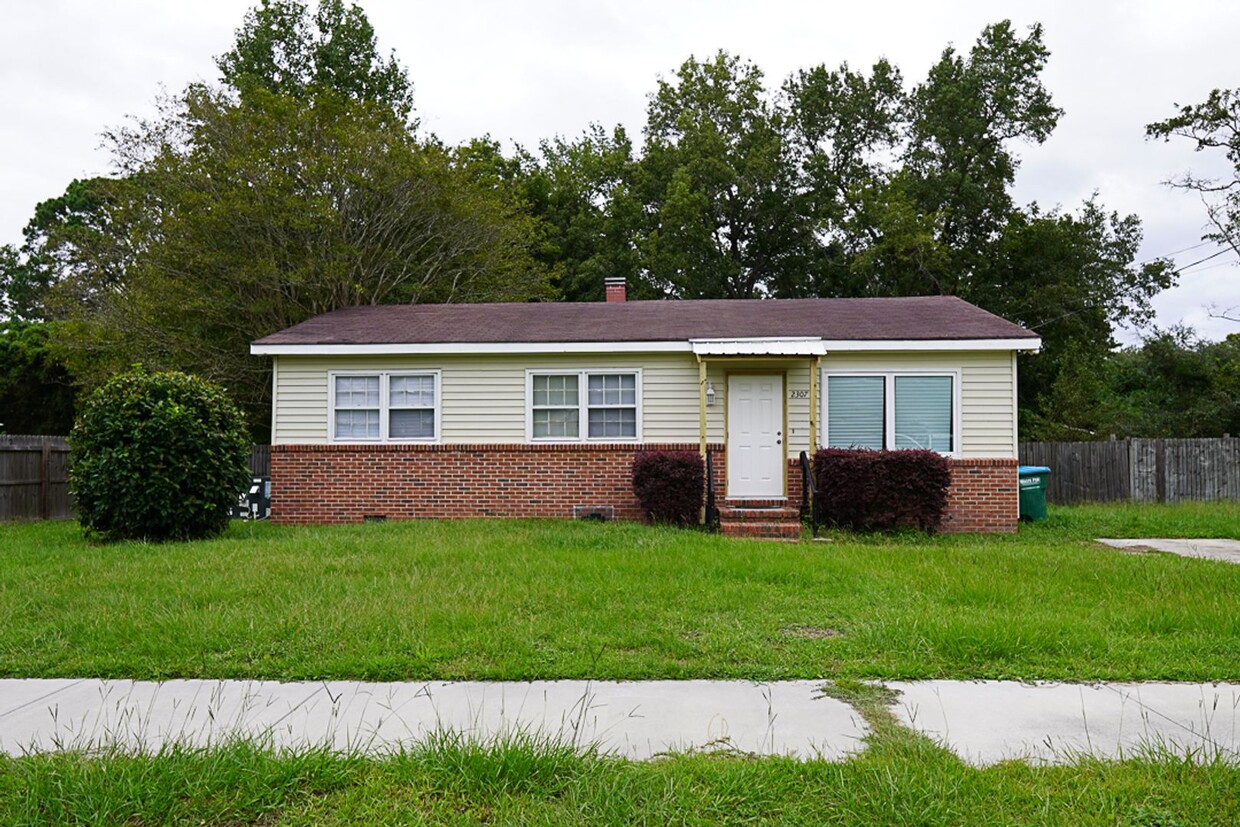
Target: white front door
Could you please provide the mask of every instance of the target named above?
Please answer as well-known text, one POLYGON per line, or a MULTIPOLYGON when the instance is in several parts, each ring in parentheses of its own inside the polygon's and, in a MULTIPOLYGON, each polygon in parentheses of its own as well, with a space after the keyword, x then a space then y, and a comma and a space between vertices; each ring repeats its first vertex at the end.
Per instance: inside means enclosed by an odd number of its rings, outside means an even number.
POLYGON ((767 375, 732 375, 728 377, 728 394, 727 407, 728 429, 726 450, 728 473, 728 497, 768 498, 784 496, 785 454, 784 442, 783 375, 767 375))

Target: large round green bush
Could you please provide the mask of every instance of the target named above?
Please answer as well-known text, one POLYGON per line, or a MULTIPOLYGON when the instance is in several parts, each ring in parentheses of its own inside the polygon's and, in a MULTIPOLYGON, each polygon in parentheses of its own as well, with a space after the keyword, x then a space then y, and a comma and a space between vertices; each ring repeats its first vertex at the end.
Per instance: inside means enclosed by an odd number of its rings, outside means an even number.
POLYGON ((77 501, 80 522, 88 535, 110 540, 133 539, 164 540, 196 539, 221 533, 227 525, 230 509, 249 480, 249 439, 241 412, 219 387, 200 378, 177 372, 149 373, 140 369, 115 377, 88 397, 71 434, 70 488, 77 501))

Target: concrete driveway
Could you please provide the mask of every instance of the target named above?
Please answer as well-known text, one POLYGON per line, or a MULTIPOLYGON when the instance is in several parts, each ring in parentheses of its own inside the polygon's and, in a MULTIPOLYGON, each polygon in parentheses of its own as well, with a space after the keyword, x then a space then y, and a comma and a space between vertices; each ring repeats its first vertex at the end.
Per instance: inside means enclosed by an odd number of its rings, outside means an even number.
POLYGON ((1226 539, 1175 539, 1159 538, 1125 539, 1099 538, 1097 542, 1116 548, 1132 551, 1159 551, 1184 556, 1240 564, 1240 540, 1226 539))

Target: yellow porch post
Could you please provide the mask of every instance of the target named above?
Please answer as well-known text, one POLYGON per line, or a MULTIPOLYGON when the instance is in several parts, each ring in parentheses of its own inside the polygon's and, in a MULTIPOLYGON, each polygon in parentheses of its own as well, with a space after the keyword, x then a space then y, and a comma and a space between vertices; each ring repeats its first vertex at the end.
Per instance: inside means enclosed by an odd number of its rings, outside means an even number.
MULTIPOLYGON (((706 412, 707 392, 707 367, 705 361, 698 354, 699 374, 699 447, 701 458, 705 465, 707 457, 707 416, 706 412)), ((699 516, 699 523, 705 524, 707 520, 707 509, 708 503, 704 500, 699 516)))
POLYGON ((811 457, 818 447, 817 437, 819 412, 821 407, 819 396, 819 380, 821 360, 821 356, 815 356, 811 364, 810 384, 809 441, 809 453, 811 457))
POLYGON ((699 373, 699 420, 700 454, 705 461, 707 449, 707 369, 706 362, 698 355, 699 373))

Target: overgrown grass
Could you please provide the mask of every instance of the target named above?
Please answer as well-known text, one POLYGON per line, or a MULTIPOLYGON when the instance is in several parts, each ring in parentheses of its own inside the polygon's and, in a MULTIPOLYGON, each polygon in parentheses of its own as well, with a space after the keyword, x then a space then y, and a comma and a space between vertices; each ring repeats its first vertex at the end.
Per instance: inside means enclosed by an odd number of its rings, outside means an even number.
POLYGON ((1156 753, 1122 763, 1084 760, 1062 767, 1032 767, 1015 761, 980 770, 963 764, 948 752, 904 730, 904 735, 875 735, 868 751, 843 763, 711 755, 685 755, 641 763, 595 754, 579 755, 565 747, 524 738, 483 747, 445 736, 387 758, 371 759, 312 751, 276 754, 243 744, 207 752, 176 747, 154 756, 52 754, 0 761, 0 825, 198 824, 327 825, 338 824, 670 824, 989 825, 1012 824, 1118 825, 1230 825, 1240 822, 1240 769, 1216 761, 1199 763, 1156 753))
POLYGON ((0 526, 0 677, 54 677, 345 679, 718 678, 983 678, 1161 680, 1240 680, 1240 566, 1157 554, 1127 554, 1089 542, 1097 536, 1240 536, 1240 505, 1192 504, 1182 506, 1053 508, 1047 523, 1023 526, 1018 536, 838 537, 827 543, 776 544, 632 525, 559 522, 428 522, 320 528, 235 524, 222 539, 184 544, 88 545, 72 522, 0 526))

